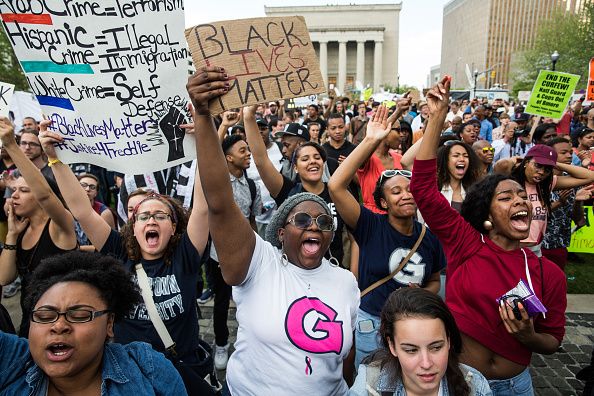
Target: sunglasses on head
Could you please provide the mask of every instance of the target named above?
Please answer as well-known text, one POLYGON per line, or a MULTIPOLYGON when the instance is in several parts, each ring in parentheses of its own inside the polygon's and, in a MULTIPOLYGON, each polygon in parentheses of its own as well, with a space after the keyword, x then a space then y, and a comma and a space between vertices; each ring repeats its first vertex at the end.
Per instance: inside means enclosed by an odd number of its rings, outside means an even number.
POLYGON ((456 139, 452 139, 452 140, 445 141, 443 144, 443 146, 450 147, 448 146, 453 146, 453 145, 461 143, 461 141, 456 139))
POLYGON ((334 231, 334 220, 332 216, 325 214, 321 214, 314 218, 309 213, 303 212, 297 212, 286 222, 292 224, 297 228, 306 230, 315 222, 318 228, 322 231, 334 231))
POLYGON ((482 152, 486 154, 487 153, 489 152, 494 153, 495 149, 492 147, 483 147, 482 150, 482 152))
POLYGON ((380 186, 384 181, 386 179, 388 179, 398 175, 401 176, 405 177, 409 179, 412 177, 412 172, 408 170, 388 169, 390 170, 384 170, 381 175, 379 181, 380 186))

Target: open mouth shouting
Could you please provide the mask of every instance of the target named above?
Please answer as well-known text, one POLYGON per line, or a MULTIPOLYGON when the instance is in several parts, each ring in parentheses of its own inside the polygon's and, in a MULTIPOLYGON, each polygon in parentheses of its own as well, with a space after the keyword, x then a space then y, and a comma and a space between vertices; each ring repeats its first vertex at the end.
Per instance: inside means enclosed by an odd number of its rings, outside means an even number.
POLYGON ((457 162, 455 166, 455 172, 456 176, 463 177, 465 174, 467 170, 467 163, 463 162, 457 162))
POLYGON ((145 238, 147 243, 147 247, 150 248, 157 248, 159 245, 159 236, 160 238, 159 232, 155 229, 150 229, 145 232, 145 238))
POLYGON ((74 351, 74 347, 66 343, 55 342, 49 344, 46 348, 46 356, 49 361, 54 362, 62 362, 67 360, 73 355, 74 351))
POLYGON ((521 232, 525 232, 529 230, 530 224, 530 218, 528 210, 522 210, 515 213, 510 216, 510 223, 513 228, 517 231, 521 232))
POLYGON ((308 237, 303 240, 301 246, 303 255, 307 257, 311 257, 316 256, 319 254, 321 247, 321 239, 316 237, 308 237))

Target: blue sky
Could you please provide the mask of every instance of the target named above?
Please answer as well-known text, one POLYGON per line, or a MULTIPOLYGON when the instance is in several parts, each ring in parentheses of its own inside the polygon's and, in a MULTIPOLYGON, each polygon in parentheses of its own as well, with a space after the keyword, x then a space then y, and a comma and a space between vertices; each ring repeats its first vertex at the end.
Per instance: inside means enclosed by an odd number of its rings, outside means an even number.
MULTIPOLYGON (((402 10, 400 15, 399 71, 401 84, 415 85, 420 88, 425 86, 430 67, 440 63, 441 37, 443 7, 447 0, 402 1, 402 10)), ((367 0, 322 0, 317 2, 298 0, 293 1, 267 0, 217 0, 213 1, 195 0, 186 0, 185 5, 186 27, 190 27, 200 23, 223 20, 247 18, 264 16, 264 6, 316 5, 327 4, 377 4, 396 3, 393 1, 377 0, 373 1, 367 0)))

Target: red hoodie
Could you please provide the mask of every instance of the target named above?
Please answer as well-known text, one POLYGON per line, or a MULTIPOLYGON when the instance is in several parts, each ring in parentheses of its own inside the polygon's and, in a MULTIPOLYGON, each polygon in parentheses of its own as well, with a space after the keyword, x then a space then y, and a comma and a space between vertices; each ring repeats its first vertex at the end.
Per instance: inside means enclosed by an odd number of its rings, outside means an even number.
MULTIPOLYGON (((461 331, 504 358, 524 366, 530 365, 531 351, 514 337, 507 332, 499 314, 496 299, 517 285, 521 278, 527 281, 525 270, 525 257, 521 249, 506 251, 493 243, 486 235, 482 235, 463 219, 459 213, 453 209, 438 189, 436 159, 430 160, 415 160, 410 187, 418 207, 428 226, 441 242, 447 258, 446 302, 454 316, 457 324, 461 331)), ((523 249, 526 254, 530 274, 535 293, 547 309, 546 318, 539 314, 534 321, 535 332, 553 335, 561 343, 565 330, 566 284, 564 273, 554 264, 546 258, 542 257, 542 274, 539 259, 528 249, 523 249), (543 294, 543 282, 545 290, 543 294)))

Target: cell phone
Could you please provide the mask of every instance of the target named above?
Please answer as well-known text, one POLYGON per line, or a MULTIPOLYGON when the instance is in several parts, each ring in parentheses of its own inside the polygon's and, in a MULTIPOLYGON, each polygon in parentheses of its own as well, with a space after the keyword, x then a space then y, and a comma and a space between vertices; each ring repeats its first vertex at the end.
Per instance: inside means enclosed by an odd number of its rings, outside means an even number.
POLYGON ((358 322, 357 325, 361 333, 370 333, 374 331, 375 329, 374 323, 371 319, 367 319, 358 322))

